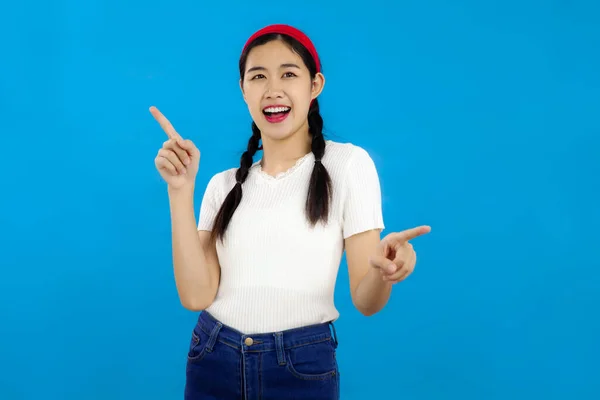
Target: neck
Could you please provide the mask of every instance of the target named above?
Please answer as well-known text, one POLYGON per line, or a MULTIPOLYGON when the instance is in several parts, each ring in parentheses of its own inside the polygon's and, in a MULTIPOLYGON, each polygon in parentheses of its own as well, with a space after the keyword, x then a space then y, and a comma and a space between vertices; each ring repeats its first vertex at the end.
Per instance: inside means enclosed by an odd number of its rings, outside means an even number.
POLYGON ((267 138, 263 138, 262 142, 263 150, 263 157, 261 161, 262 170, 269 175, 276 175, 289 169, 301 158, 311 151, 311 139, 307 128, 302 129, 287 138, 280 140, 275 140, 267 138))

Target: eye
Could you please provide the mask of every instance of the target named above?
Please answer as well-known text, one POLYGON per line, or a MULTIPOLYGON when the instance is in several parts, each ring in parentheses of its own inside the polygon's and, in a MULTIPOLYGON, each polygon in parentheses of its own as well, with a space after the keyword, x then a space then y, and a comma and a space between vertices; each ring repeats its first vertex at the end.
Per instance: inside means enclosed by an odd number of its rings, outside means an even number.
POLYGON ((251 78, 251 80, 260 79, 260 78, 264 78, 264 75, 263 74, 259 74, 251 78))
POLYGON ((297 75, 292 72, 286 72, 285 74, 284 72, 284 77, 289 78, 294 77, 297 75))

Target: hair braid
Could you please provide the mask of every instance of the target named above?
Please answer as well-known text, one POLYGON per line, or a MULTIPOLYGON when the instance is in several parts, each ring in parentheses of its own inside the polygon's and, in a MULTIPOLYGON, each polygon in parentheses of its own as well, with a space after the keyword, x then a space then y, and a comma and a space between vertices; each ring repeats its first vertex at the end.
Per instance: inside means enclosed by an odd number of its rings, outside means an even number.
MULTIPOLYGON (((326 148, 326 144, 323 134, 323 120, 320 114, 318 101, 314 99, 310 106, 308 114, 309 133, 312 137, 311 150, 315 158, 315 163, 311 174, 305 209, 308 221, 314 226, 319 221, 327 222, 329 213, 332 190, 331 179, 328 172, 322 162, 326 148)), ((258 150, 261 137, 258 127, 253 122, 252 127, 252 136, 248 142, 247 150, 243 154, 240 161, 240 166, 236 172, 236 184, 225 199, 215 219, 212 234, 213 239, 222 239, 229 223, 242 198, 242 186, 248 175, 253 162, 253 157, 258 150)), ((246 45, 238 62, 240 78, 243 82, 245 75, 245 71, 248 55, 253 48, 275 40, 281 40, 290 46, 296 53, 300 55, 310 74, 313 79, 320 70, 317 60, 313 55, 300 41, 289 35, 278 33, 269 33, 260 36, 246 45)))
POLYGON ((237 170, 235 175, 236 179, 236 183, 229 193, 226 197, 215 219, 214 228, 211 235, 213 240, 222 239, 229 223, 242 198, 242 185, 248 176, 251 167, 253 163, 253 158, 259 148, 261 133, 257 126, 253 121, 252 126, 252 135, 248 141, 247 149, 242 155, 240 159, 240 166, 237 170))
POLYGON ((309 132, 312 137, 311 149, 315 158, 315 164, 310 179, 309 188, 306 201, 306 211, 309 221, 314 225, 320 220, 327 222, 329 211, 329 206, 331 195, 331 179, 327 170, 321 162, 325 152, 326 143, 323 134, 323 120, 320 114, 318 101, 316 98, 311 105, 308 116, 309 128, 309 132))

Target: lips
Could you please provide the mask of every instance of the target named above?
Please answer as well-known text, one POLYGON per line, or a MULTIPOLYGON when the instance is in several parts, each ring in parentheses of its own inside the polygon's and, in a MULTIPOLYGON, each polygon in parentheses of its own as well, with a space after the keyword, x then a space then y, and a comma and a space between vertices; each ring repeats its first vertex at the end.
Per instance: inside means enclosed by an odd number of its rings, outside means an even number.
POLYGON ((291 111, 291 107, 283 105, 271 105, 263 108, 263 113, 267 121, 271 123, 279 123, 286 119, 290 112, 291 111))
POLYGON ((291 107, 284 105, 270 105, 263 108, 263 113, 267 114, 268 113, 274 113, 289 112, 291 109, 291 107))

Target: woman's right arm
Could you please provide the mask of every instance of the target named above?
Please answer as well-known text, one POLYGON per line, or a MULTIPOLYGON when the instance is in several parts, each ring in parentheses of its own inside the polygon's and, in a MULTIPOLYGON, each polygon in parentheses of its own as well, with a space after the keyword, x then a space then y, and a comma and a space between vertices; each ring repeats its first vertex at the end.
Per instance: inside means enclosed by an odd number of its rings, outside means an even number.
POLYGON ((212 303, 217 293, 220 277, 220 269, 215 244, 210 238, 210 231, 198 231, 195 217, 193 199, 193 189, 181 189, 179 190, 169 190, 169 195, 172 230, 172 246, 174 271, 176 286, 181 303, 185 308, 195 311, 205 310, 212 303))
POLYGON ((172 247, 174 272, 176 285, 181 304, 187 309, 198 311, 207 308, 213 301, 216 296, 220 279, 220 269, 215 246, 210 239, 210 232, 199 230, 196 224, 193 201, 195 181, 199 166, 200 153, 196 146, 189 140, 184 140, 175 129, 170 122, 154 105, 149 111, 167 134, 168 139, 159 150, 155 160, 157 170, 168 185, 172 230, 172 247))

